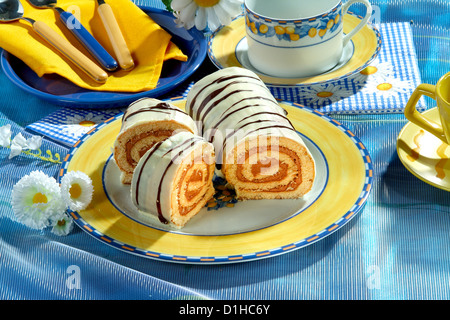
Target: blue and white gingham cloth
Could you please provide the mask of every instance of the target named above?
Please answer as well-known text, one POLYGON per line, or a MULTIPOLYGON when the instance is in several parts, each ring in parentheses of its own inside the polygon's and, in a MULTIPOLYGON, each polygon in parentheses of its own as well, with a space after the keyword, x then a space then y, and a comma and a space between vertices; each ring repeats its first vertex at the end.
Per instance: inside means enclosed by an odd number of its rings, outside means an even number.
POLYGON ((95 125, 101 123, 123 111, 123 109, 110 109, 96 110, 63 108, 50 114, 46 117, 38 121, 27 126, 26 129, 47 137, 66 146, 70 147, 76 143, 79 139, 95 125))
MULTIPOLYGON (((279 88, 269 87, 275 97, 281 100, 296 102, 324 113, 344 113, 348 114, 361 113, 398 113, 402 112, 411 94, 421 81, 412 35, 410 24, 406 22, 399 23, 384 23, 378 26, 382 37, 382 47, 378 56, 370 65, 373 74, 366 76, 360 73, 335 82, 294 88, 279 88), (331 93, 322 98, 317 94, 324 91, 331 93)), ((100 123, 123 111, 123 109, 96 110, 63 108, 30 125, 27 129, 68 146, 75 144, 85 133, 91 129, 89 126, 81 126, 80 122, 84 121, 85 125, 100 123)), ((186 97, 195 80, 201 78, 201 74, 196 76, 192 81, 177 89, 178 96, 186 97)), ((417 106, 418 110, 424 111, 427 107, 426 102, 422 97, 417 106)), ((171 97, 160 97, 164 99, 171 97)))
MULTIPOLYGON (((333 82, 329 82, 322 84, 315 84, 296 87, 269 87, 276 98, 288 101, 293 101, 325 113, 344 113, 348 114, 355 113, 401 113, 415 88, 421 83, 421 78, 416 55, 410 23, 405 22, 397 23, 383 23, 377 26, 380 32, 382 40, 381 49, 376 59, 370 64, 368 69, 344 79, 333 82), (369 70, 369 75, 362 73, 369 70)), ((417 107, 419 111, 427 108, 425 99, 420 99, 417 107)))

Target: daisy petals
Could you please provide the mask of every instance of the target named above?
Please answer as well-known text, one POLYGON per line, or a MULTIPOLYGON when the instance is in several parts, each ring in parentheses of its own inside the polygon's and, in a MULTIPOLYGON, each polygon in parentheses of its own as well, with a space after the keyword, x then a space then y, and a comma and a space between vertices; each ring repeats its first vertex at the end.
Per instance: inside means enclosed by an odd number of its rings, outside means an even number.
POLYGON ((203 8, 199 8, 196 14, 195 21, 195 25, 198 30, 204 30, 207 26, 207 21, 206 10, 203 8))
POLYGON ((208 27, 209 27, 211 31, 215 31, 216 29, 220 27, 220 22, 213 8, 206 8, 207 17, 208 23, 208 27))
POLYGON ((48 226, 52 217, 65 211, 65 206, 61 199, 59 186, 55 179, 48 176, 41 171, 34 171, 23 177, 14 185, 12 192, 11 201, 12 207, 18 221, 31 228, 36 229, 42 229, 48 226))
POLYGON ((64 202, 69 209, 75 211, 84 210, 90 203, 92 199, 93 194, 93 190, 92 181, 85 173, 78 171, 72 171, 65 174, 61 180, 61 195, 64 202))
POLYGON ((230 23, 231 23, 231 18, 230 16, 224 8, 219 4, 213 7, 217 17, 218 17, 219 20, 221 25, 226 25, 230 23))
POLYGON ((72 231, 73 227, 73 219, 65 214, 60 214, 62 215, 53 220, 52 233, 53 233, 59 236, 65 236, 69 234, 72 231))
POLYGON ((188 4, 185 9, 181 11, 179 15, 179 19, 183 21, 186 25, 186 28, 189 29, 194 25, 194 21, 196 12, 198 7, 197 6, 195 2, 190 2, 192 3, 188 4))
POLYGON ((175 21, 178 27, 182 27, 189 29, 195 26, 199 30, 204 30, 209 28, 209 31, 214 31, 222 25, 226 25, 232 22, 230 20, 238 14, 242 12, 242 0, 220 0, 216 2, 210 2, 190 0, 173 0, 171 5, 174 10, 175 21))

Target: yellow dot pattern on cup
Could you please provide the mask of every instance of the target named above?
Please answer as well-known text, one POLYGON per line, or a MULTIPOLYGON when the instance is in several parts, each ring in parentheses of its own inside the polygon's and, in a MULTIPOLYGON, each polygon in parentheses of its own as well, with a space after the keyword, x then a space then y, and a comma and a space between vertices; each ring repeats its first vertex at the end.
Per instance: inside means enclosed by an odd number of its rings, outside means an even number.
POLYGON ((251 22, 249 26, 253 33, 256 34, 258 33, 258 31, 256 27, 254 22, 251 22))
POLYGON ((295 28, 290 26, 286 27, 285 28, 285 32, 288 34, 294 34, 295 32, 295 28))
POLYGON ((334 20, 334 23, 337 25, 339 23, 340 19, 340 15, 338 14, 337 14, 334 20))
POLYGON ((320 29, 318 33, 318 34, 320 37, 324 37, 327 31, 327 29, 320 29))
POLYGON ((331 29, 334 25, 334 19, 330 19, 327 23, 327 29, 331 29))
POLYGON ((289 35, 291 36, 290 37, 291 41, 298 41, 300 39, 300 35, 298 34, 293 33, 289 35))
POLYGON ((275 33, 279 35, 281 35, 285 34, 285 30, 284 27, 279 26, 275 26, 274 29, 275 29, 275 33))
POLYGON ((259 32, 263 34, 267 33, 269 29, 267 25, 263 24, 261 24, 259 28, 259 32))
POLYGON ((308 19, 289 21, 274 20, 269 18, 265 18, 252 14, 248 9, 245 18, 245 20, 247 27, 252 34, 264 37, 265 38, 275 37, 279 40, 283 40, 291 42, 296 41, 305 37, 309 39, 319 37, 322 39, 329 34, 331 36, 342 27, 341 10, 341 4, 328 13, 319 17, 308 19))

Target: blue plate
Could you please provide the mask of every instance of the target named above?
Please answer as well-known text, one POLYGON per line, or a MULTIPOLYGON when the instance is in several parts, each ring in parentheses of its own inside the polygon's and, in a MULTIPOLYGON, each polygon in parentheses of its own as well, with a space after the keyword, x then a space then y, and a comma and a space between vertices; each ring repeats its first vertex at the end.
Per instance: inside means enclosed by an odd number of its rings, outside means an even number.
POLYGON ((202 32, 194 28, 190 30, 176 27, 172 13, 163 10, 147 7, 139 7, 145 12, 157 23, 172 35, 172 40, 188 57, 188 61, 182 62, 175 60, 171 60, 164 63, 162 73, 156 89, 138 93, 95 91, 81 88, 61 76, 55 75, 47 75, 40 77, 18 58, 3 49, 0 59, 2 68, 7 77, 21 89, 47 101, 65 107, 88 108, 109 108, 126 106, 133 101, 143 97, 157 97, 169 92, 186 80, 201 64, 206 56, 207 42, 202 32))

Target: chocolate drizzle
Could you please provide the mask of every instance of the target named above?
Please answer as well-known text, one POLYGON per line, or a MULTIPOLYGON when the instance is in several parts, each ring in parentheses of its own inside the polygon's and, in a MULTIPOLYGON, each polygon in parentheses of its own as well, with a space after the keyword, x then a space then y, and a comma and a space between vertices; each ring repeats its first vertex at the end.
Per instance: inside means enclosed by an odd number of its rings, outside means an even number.
MULTIPOLYGON (((233 116, 238 119, 231 128, 221 128, 224 129, 235 129, 222 138, 220 149, 216 156, 221 157, 225 149, 227 142, 239 132, 243 132, 244 136, 263 130, 268 129, 295 130, 290 120, 286 117, 287 113, 278 103, 264 84, 257 76, 252 76, 237 73, 235 74, 222 76, 193 90, 198 90, 190 101, 187 102, 188 112, 190 116, 202 123, 202 133, 209 142, 213 142, 221 126, 223 127, 227 119, 231 120, 233 116), (216 107, 220 108, 219 116, 212 121, 207 121, 211 124, 206 128, 203 127, 208 116, 216 107), (225 89, 235 86, 229 92, 222 94, 225 89), (204 93, 209 87, 211 91, 203 95, 199 101, 201 93, 204 93), (233 97, 239 97, 240 94, 242 98, 237 101, 233 102, 233 97), (261 117, 265 115, 272 116, 273 119, 265 119, 261 117), (258 82, 248 81, 249 79, 258 80, 258 82), (227 102, 232 99, 233 103, 227 102), (247 129, 251 124, 253 127, 247 129), (243 112, 241 117, 239 112, 243 112)), ((216 162, 216 168, 220 169, 221 165, 216 162)))
POLYGON ((164 154, 164 156, 168 154, 174 150, 178 148, 180 148, 184 145, 188 144, 190 142, 189 146, 186 147, 182 149, 173 157, 171 159, 169 163, 164 171, 159 184, 157 194, 156 204, 159 218, 162 223, 167 224, 168 222, 163 216, 161 208, 161 204, 160 197, 161 197, 162 185, 166 174, 169 169, 173 164, 175 160, 181 156, 181 155, 185 150, 190 148, 195 145, 195 143, 199 141, 202 138, 197 137, 193 137, 183 142, 182 144, 175 147, 171 149, 164 154))
POLYGON ((129 111, 125 112, 122 118, 122 123, 123 123, 133 116, 143 113, 150 112, 160 113, 171 114, 170 110, 171 111, 182 112, 180 113, 186 114, 185 112, 180 109, 176 108, 165 102, 161 102, 153 106, 147 106, 139 109, 133 112, 129 113, 129 111))
MULTIPOLYGON (((162 186, 165 176, 170 168, 173 164, 175 160, 181 156, 186 150, 192 147, 199 141, 204 141, 201 137, 195 136, 184 141, 180 144, 171 148, 161 156, 163 157, 166 156, 175 150, 181 148, 181 149, 175 156, 171 157, 169 163, 163 172, 161 177, 157 191, 156 204, 157 209, 158 217, 161 223, 168 224, 168 221, 164 217, 162 213, 161 204, 161 200, 162 186)), ((136 203, 139 204, 139 200, 138 198, 141 178, 143 169, 148 161, 153 155, 155 151, 159 148, 163 141, 156 144, 146 158, 138 174, 136 186, 136 203)))
MULTIPOLYGON (((199 90, 195 96, 192 99, 190 104, 191 108, 189 108, 189 114, 192 118, 194 113, 192 106, 196 106, 196 102, 198 98, 199 95, 206 89, 211 86, 213 86, 222 82, 238 78, 244 78, 253 79, 258 81, 261 82, 259 78, 246 75, 236 74, 233 75, 220 77, 208 84, 199 90)), ((212 99, 217 95, 223 90, 224 90, 224 87, 221 87, 210 94, 207 100, 209 101, 205 102, 202 102, 203 107, 201 106, 198 108, 201 110, 197 110, 197 116, 196 120, 198 120, 198 117, 205 104, 212 99)), ((246 83, 246 81, 233 81, 233 83, 246 83)), ((232 84, 230 83, 225 86, 225 88, 230 85, 232 84)))

